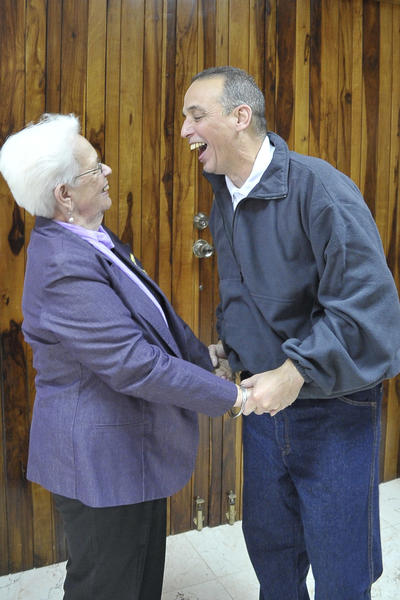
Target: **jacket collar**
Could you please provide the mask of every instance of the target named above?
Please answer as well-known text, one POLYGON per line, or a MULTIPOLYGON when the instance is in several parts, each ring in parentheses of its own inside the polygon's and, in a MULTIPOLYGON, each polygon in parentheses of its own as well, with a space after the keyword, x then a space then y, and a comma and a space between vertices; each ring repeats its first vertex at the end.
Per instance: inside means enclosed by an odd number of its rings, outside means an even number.
MULTIPOLYGON (((248 195, 248 197, 269 200, 282 198, 288 195, 289 150, 285 141, 279 136, 271 131, 267 133, 271 143, 275 146, 274 154, 270 164, 259 182, 248 195)), ((204 176, 211 184, 215 194, 219 194, 226 189, 225 176, 203 172, 204 176)))

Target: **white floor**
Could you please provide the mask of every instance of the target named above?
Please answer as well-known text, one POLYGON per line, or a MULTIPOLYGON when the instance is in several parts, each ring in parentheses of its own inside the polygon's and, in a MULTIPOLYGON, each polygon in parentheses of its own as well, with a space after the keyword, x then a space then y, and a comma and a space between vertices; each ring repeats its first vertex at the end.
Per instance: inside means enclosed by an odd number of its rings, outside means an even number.
MULTIPOLYGON (((214 528, 204 528, 202 532, 192 531, 169 537, 167 541, 167 554, 163 600, 258 600, 258 583, 246 553, 241 530, 241 525, 238 521, 234 526, 224 525, 214 528)), ((384 574, 373 586, 372 600, 399 600, 400 596, 400 479, 380 485, 381 507, 381 522, 384 566, 384 574)), ((61 600, 63 596, 62 587, 65 571, 65 562, 55 565, 0 577, 0 600, 61 600)), ((313 597, 313 582, 311 574, 308 580, 311 597, 313 597)))

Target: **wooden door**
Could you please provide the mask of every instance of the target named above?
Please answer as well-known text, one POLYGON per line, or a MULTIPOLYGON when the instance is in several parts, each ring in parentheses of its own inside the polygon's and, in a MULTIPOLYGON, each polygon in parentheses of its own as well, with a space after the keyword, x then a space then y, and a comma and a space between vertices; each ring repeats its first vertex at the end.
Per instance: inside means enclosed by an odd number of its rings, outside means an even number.
MULTIPOLYGON (((196 259, 191 246, 200 236, 211 242, 208 229, 200 232, 192 225, 195 213, 209 213, 212 199, 210 187, 202 176, 196 159, 180 136, 184 92, 196 71, 217 64, 230 64, 250 70, 266 94, 268 126, 284 137, 292 149, 324 157, 352 177, 361 188, 378 224, 389 264, 399 284, 399 226, 400 222, 398 117, 400 110, 400 7, 397 0, 185 0, 0 0, 0 146, 8 135, 46 112, 74 112, 81 117, 83 131, 114 171, 109 178, 113 205, 106 217, 107 225, 133 246, 148 271, 166 292, 177 310, 206 344, 215 340, 215 307, 218 300, 215 258, 196 259)), ((21 301, 26 249, 34 219, 16 207, 4 182, 0 179, 0 351, 1 373, 0 496, 0 575, 65 559, 64 533, 47 492, 25 480, 29 424, 34 396, 34 378, 30 352, 21 335, 21 301)), ((196 497, 203 499, 205 526, 226 522, 229 492, 236 493, 236 518, 241 516, 241 423, 225 417, 214 419, 200 416, 201 443, 195 472, 189 484, 169 501, 168 533, 174 533, 195 527, 196 497)), ((386 387, 382 450, 382 478, 388 480, 399 474, 399 382, 394 380, 386 387)))

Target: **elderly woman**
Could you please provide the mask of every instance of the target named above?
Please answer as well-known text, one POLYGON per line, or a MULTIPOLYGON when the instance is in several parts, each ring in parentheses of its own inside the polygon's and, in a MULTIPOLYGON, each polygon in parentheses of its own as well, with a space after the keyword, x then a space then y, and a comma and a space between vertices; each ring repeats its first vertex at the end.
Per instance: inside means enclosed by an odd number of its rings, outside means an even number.
POLYGON ((246 413, 245 391, 230 381, 215 377, 207 349, 175 313, 164 294, 142 269, 127 246, 102 224, 104 212, 111 206, 107 177, 112 170, 102 162, 92 145, 79 134, 79 120, 73 115, 45 115, 38 124, 31 125, 7 139, 0 153, 0 169, 17 203, 37 218, 30 240, 23 297, 23 334, 33 350, 36 379, 36 396, 31 427, 27 477, 51 491, 64 522, 69 554, 64 591, 66 600, 155 600, 161 597, 165 550, 166 498, 184 486, 193 470, 198 439, 197 411, 215 417, 236 406, 246 413))

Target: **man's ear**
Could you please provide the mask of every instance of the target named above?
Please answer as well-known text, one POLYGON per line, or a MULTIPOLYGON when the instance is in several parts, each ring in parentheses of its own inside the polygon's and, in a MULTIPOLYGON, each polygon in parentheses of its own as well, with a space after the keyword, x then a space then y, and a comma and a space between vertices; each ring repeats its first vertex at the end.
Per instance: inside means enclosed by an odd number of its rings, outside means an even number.
POLYGON ((234 108, 234 114, 236 121, 236 126, 238 131, 248 128, 251 122, 252 116, 252 111, 251 107, 246 104, 242 104, 234 108))
POLYGON ((56 204, 61 210, 66 211, 70 211, 72 208, 72 202, 69 193, 68 187, 64 184, 58 184, 54 190, 54 195, 56 200, 56 204))

